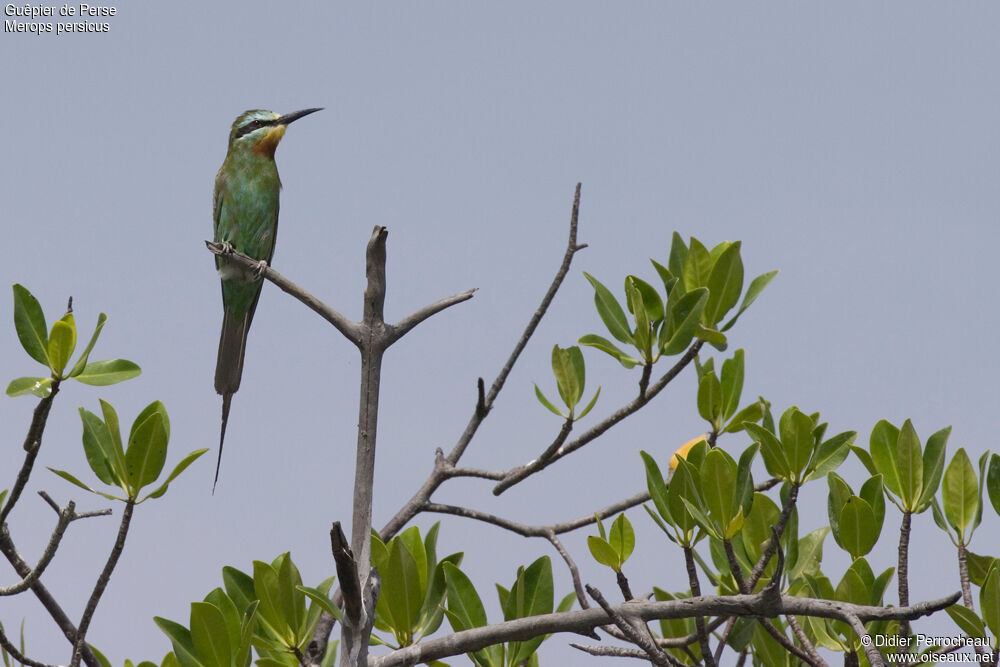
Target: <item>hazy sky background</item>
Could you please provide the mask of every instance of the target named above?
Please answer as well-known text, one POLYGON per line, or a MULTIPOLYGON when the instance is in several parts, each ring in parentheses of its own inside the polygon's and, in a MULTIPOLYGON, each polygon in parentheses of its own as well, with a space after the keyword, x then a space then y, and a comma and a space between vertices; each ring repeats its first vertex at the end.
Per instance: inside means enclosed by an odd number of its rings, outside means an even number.
MULTIPOLYGON (((126 357, 143 366, 141 378, 106 389, 68 383, 56 400, 34 476, 9 525, 26 559, 34 563, 56 519, 35 490, 90 510, 110 506, 45 471, 51 465, 93 480, 83 456, 77 407, 112 401, 126 424, 154 398, 165 402, 173 426, 168 467, 193 448, 213 448, 159 499, 138 507, 125 551, 87 637, 118 665, 126 658, 160 660, 171 646, 151 620, 154 614, 187 623, 190 603, 220 584, 224 564, 244 568, 288 549, 311 586, 333 571, 327 531, 333 520, 350 521, 359 365, 355 348, 303 306, 267 284, 254 322, 241 390, 235 395, 218 491, 210 496, 221 405, 212 383, 222 311, 217 274, 202 241, 211 236, 211 189, 232 120, 245 109, 327 108, 291 126, 276 156, 284 186, 275 268, 354 319, 360 317, 365 245, 375 224, 389 227, 387 319, 397 320, 426 303, 471 286, 476 298, 431 319, 396 345, 384 360, 374 519, 379 528, 427 477, 436 447, 451 448, 472 412, 476 377, 492 381, 548 284, 563 252, 574 184, 583 181, 579 240, 588 244, 463 463, 498 470, 535 458, 558 430, 560 422, 535 402, 533 380, 553 395, 550 349, 601 329, 584 269, 619 292, 626 273, 656 279, 648 258, 665 260, 673 230, 709 244, 741 238, 747 278, 777 267, 782 273, 731 333, 731 349, 747 349, 747 399, 763 393, 779 412, 792 403, 823 414, 833 432, 855 429, 864 445, 876 420, 912 418, 921 437, 953 423, 948 455, 965 446, 974 459, 996 443, 996 291, 1000 166, 998 5, 984 2, 698 3, 295 3, 118 1, 106 35, 0 35, 6 120, 0 168, 3 215, 0 371, 3 381, 39 372, 15 340, 9 285, 21 281, 39 297, 51 324, 72 294, 82 338, 102 311, 111 316, 93 358, 126 357)), ((532 523, 549 523, 582 516, 645 487, 639 447, 661 458, 699 431, 693 368, 637 416, 562 463, 496 499, 482 481, 451 481, 433 497, 532 523)), ((561 597, 570 581, 552 547, 465 520, 445 519, 438 552, 466 551, 465 566, 498 621, 493 582, 510 586, 517 565, 552 555, 561 597)), ((121 506, 114 516, 73 524, 43 580, 76 621, 113 542, 121 506)), ((919 601, 959 590, 953 550, 927 513, 914 521, 911 597, 919 601)), ((680 553, 635 509, 629 514, 641 535, 627 571, 634 591, 687 588, 680 553)), ((31 595, 0 601, 0 621, 14 629, 24 616, 30 656, 66 663, 69 647, 31 595)), ((639 377, 597 351, 588 351, 588 392, 604 387, 590 425, 628 399, 639 377)), ((12 485, 35 398, 0 398, 7 453, 0 488, 12 485)), ((612 573, 590 562, 583 530, 566 540, 588 580, 617 600, 612 573)), ((899 513, 889 505, 882 546, 869 557, 877 572, 894 565, 899 513)), ((824 483, 805 494, 801 534, 826 523, 824 483)), ((998 517, 988 508, 972 550, 999 553, 998 517)), ((578 659, 564 636, 542 645, 544 665, 578 659)), ((828 537, 826 572, 838 581, 848 560, 828 537)), ((942 634, 954 628, 942 615, 916 627, 942 634)), ((857 489, 865 477, 852 461, 841 471, 857 489)), ((741 451, 748 439, 742 434, 719 441, 729 452, 741 451)))

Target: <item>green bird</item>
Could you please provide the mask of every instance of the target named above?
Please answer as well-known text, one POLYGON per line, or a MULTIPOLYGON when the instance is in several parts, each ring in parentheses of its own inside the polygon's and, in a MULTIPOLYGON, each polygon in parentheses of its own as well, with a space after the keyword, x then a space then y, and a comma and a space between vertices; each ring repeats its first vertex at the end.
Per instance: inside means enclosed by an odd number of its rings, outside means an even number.
POLYGON ((264 110, 247 110, 234 121, 229 137, 227 155, 216 177, 214 193, 214 240, 261 261, 255 269, 247 270, 217 255, 215 260, 221 279, 224 314, 215 377, 215 389, 223 398, 220 443, 213 493, 217 483, 226 428, 232 396, 240 386, 247 336, 261 292, 263 271, 273 256, 278 222, 280 181, 274 158, 275 151, 289 123, 322 109, 311 108, 283 115, 264 110))

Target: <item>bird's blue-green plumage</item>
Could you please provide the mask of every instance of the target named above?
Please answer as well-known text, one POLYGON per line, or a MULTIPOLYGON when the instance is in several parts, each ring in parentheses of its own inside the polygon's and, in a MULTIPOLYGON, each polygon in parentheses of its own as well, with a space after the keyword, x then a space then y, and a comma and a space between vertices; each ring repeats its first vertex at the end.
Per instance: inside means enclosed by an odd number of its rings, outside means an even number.
MULTIPOLYGON (((237 251, 270 264, 274 251, 278 221, 280 182, 274 158, 275 150, 290 122, 320 109, 309 109, 282 116, 271 111, 253 110, 241 114, 232 125, 226 157, 216 177, 214 196, 214 240, 219 243, 228 243, 237 251)), ((262 281, 257 273, 238 266, 221 256, 216 256, 216 264, 221 277, 224 314, 215 378, 215 390, 223 396, 223 412, 219 456, 216 473, 217 480, 231 397, 238 390, 241 380, 247 335, 262 288, 262 281)))

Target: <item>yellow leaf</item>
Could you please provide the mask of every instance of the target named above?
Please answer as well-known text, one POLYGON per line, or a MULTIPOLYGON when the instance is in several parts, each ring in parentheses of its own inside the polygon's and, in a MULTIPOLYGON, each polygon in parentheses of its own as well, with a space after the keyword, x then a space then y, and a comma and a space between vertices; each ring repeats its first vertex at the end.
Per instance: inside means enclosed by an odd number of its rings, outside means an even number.
POLYGON ((698 443, 706 439, 706 435, 699 435, 686 443, 676 450, 670 461, 669 466, 670 471, 673 472, 679 464, 679 458, 686 458, 689 451, 698 443))

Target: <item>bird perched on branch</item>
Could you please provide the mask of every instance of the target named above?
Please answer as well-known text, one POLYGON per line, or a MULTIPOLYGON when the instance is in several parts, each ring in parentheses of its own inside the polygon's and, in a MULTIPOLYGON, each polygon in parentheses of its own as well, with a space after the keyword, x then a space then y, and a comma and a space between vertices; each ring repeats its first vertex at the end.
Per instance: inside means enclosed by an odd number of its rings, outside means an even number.
POLYGON ((283 115, 264 110, 247 110, 234 121, 229 137, 227 155, 216 177, 214 193, 214 241, 259 260, 257 268, 248 270, 217 254, 216 263, 221 279, 224 313, 215 378, 215 389, 223 398, 220 443, 213 493, 218 479, 222 451, 232 396, 240 386, 247 336, 262 287, 262 275, 273 255, 278 221, 280 181, 274 158, 275 151, 289 123, 321 109, 310 108, 283 115))

